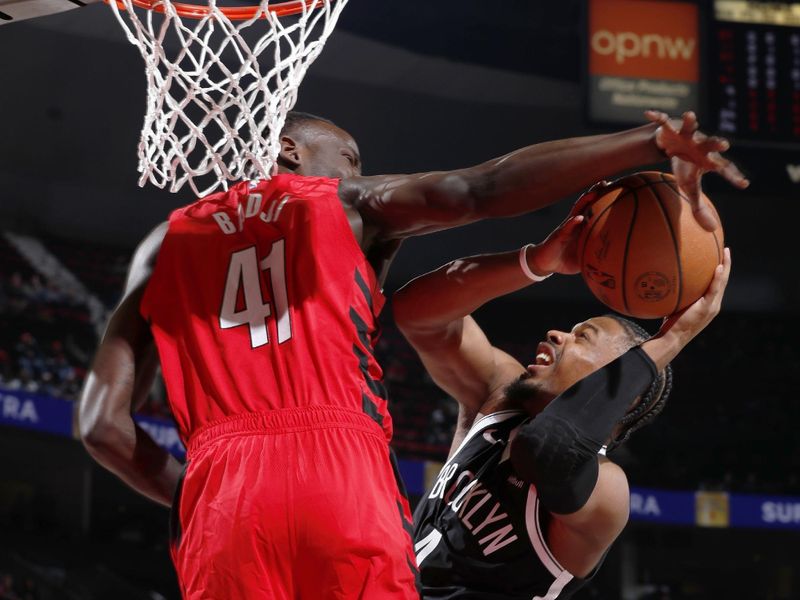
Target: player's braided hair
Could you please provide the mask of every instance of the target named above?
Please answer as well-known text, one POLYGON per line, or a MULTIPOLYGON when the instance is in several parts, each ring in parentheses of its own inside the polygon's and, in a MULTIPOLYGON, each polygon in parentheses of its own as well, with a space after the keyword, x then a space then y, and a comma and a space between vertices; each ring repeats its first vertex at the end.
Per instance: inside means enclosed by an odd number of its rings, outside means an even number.
MULTIPOLYGON (((619 423, 622 429, 609 446, 609 451, 624 443, 633 432, 649 424, 661 413, 672 390, 673 378, 671 365, 667 365, 657 376, 649 387, 641 396, 640 402, 623 417, 619 423)), ((615 320, 623 327, 636 344, 640 344, 652 337, 646 330, 634 322, 615 314, 608 314, 604 315, 615 320)))

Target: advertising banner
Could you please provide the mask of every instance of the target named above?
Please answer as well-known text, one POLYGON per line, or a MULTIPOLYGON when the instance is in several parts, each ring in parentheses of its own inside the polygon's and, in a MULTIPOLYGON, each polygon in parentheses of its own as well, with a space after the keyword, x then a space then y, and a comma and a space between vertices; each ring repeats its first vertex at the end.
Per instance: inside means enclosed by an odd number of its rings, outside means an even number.
POLYGON ((715 491, 697 491, 695 495, 696 519, 696 524, 701 527, 713 527, 724 528, 730 526, 730 497, 727 492, 715 491))
POLYGON ((699 52, 699 8, 693 3, 650 0, 589 0, 588 59, 589 113, 591 120, 619 123, 643 123, 643 110, 656 109, 677 115, 688 110, 698 110, 699 52))
POLYGON ((158 445, 167 450, 174 456, 180 460, 184 460, 186 451, 180 439, 177 429, 172 421, 163 418, 135 415, 134 419, 154 440, 158 445))
POLYGON ((695 496, 693 492, 677 492, 645 488, 631 487, 630 517, 631 521, 644 521, 668 524, 695 525, 696 517, 695 496))
POLYGON ((800 497, 780 496, 767 496, 744 494, 732 494, 730 500, 730 513, 731 527, 745 527, 791 529, 800 529, 800 497))
POLYGON ((7 389, 0 387, 0 425, 5 425, 66 436, 72 436, 72 426, 73 402, 51 397, 18 390, 7 389))
POLYGON ((408 494, 413 495, 421 495, 425 492, 426 486, 426 462, 418 460, 406 460, 398 459, 399 470, 406 487, 408 494))

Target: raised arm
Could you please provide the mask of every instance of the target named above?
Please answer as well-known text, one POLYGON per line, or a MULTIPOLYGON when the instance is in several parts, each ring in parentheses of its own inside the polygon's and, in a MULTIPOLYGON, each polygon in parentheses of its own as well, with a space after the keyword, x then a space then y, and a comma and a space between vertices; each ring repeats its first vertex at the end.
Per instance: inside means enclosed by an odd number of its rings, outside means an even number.
POLYGON ((113 313, 86 380, 79 405, 79 428, 82 441, 92 457, 138 492, 163 505, 169 506, 182 468, 179 462, 166 451, 157 445, 147 433, 134 422, 132 415, 134 410, 146 397, 152 385, 158 360, 154 343, 149 327, 139 312, 139 303, 155 263, 155 259, 166 231, 166 223, 154 230, 140 245, 134 256, 122 300, 113 313))
POLYGON ((632 401, 650 385, 657 373, 715 318, 719 311, 731 268, 730 250, 725 249, 723 264, 718 267, 706 294, 689 307, 664 321, 658 334, 575 384, 555 399, 532 421, 521 428, 511 446, 510 458, 518 475, 536 486, 541 504, 553 514, 547 541, 559 562, 573 574, 583 577, 592 571, 627 523, 629 494, 626 476, 620 467, 597 454, 603 444, 614 436, 618 424, 630 408, 632 401))
MULTIPOLYGON (((657 122, 634 129, 612 134, 574 138, 532 145, 473 167, 454 171, 419 174, 353 178, 343 181, 341 191, 343 198, 358 209, 366 225, 377 229, 385 240, 431 232, 487 218, 512 216, 536 210, 582 190, 599 180, 619 172, 659 162, 673 156, 696 164, 705 171, 714 169, 738 187, 745 187, 748 183, 735 166, 720 156, 718 152, 728 148, 728 142, 720 138, 706 136, 696 131, 697 121, 690 112, 676 125, 659 112, 648 115, 657 122)), ((692 173, 692 181, 678 182, 699 204, 699 193, 692 173)), ((711 230, 715 225, 705 214, 697 218, 711 230)))
POLYGON ((534 282, 521 266, 523 259, 531 275, 542 278, 554 272, 574 273, 578 270, 574 247, 583 220, 583 216, 571 216, 543 242, 510 252, 476 256, 456 260, 410 282, 395 294, 393 301, 395 321, 416 350, 436 383, 466 408, 476 411, 495 393, 525 370, 518 361, 492 345, 470 314, 489 300, 518 290, 534 282))

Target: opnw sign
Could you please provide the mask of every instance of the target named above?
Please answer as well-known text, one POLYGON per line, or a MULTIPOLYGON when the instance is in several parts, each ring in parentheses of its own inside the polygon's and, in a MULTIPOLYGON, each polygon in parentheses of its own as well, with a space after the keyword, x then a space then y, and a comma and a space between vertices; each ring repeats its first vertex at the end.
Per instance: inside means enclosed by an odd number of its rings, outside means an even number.
MULTIPOLYGON (((689 75, 691 80, 692 65, 696 65, 696 53, 697 43, 695 38, 689 38, 665 36, 654 33, 643 34, 627 31, 613 32, 607 29, 601 29, 593 34, 591 38, 591 49, 595 57, 612 57, 617 65, 630 64, 637 59, 645 59, 649 62, 660 61, 672 61, 672 63, 657 63, 661 67, 668 66, 679 77, 689 75)), ((604 68, 598 65, 596 70, 600 71, 604 68)), ((597 63, 603 62, 598 59, 597 63)))
POLYGON ((690 109, 697 109, 699 69, 699 14, 696 4, 650 0, 591 0, 589 10, 589 43, 590 115, 597 120, 624 122, 642 122, 642 110, 654 108, 677 114, 690 109))

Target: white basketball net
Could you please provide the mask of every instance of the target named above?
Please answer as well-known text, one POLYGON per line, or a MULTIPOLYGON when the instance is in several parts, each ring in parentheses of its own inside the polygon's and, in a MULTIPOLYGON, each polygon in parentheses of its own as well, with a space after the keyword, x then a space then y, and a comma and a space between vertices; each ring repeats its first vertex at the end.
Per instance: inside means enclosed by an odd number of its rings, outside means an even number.
POLYGON ((280 149, 279 136, 287 114, 296 102, 298 88, 311 64, 321 52, 348 0, 307 0, 301 13, 290 17, 278 17, 269 10, 270 0, 261 0, 257 16, 245 21, 232 21, 210 0, 208 15, 195 20, 179 16, 170 0, 162 0, 163 15, 153 10, 134 9, 133 0, 120 0, 120 7, 112 0, 110 5, 131 42, 138 47, 145 61, 148 90, 146 112, 138 150, 140 186, 148 182, 176 193, 187 181, 198 196, 204 196, 232 182, 270 177, 280 149), (266 32, 244 31, 254 25, 266 26, 266 32), (258 64, 262 54, 265 67, 258 64))

